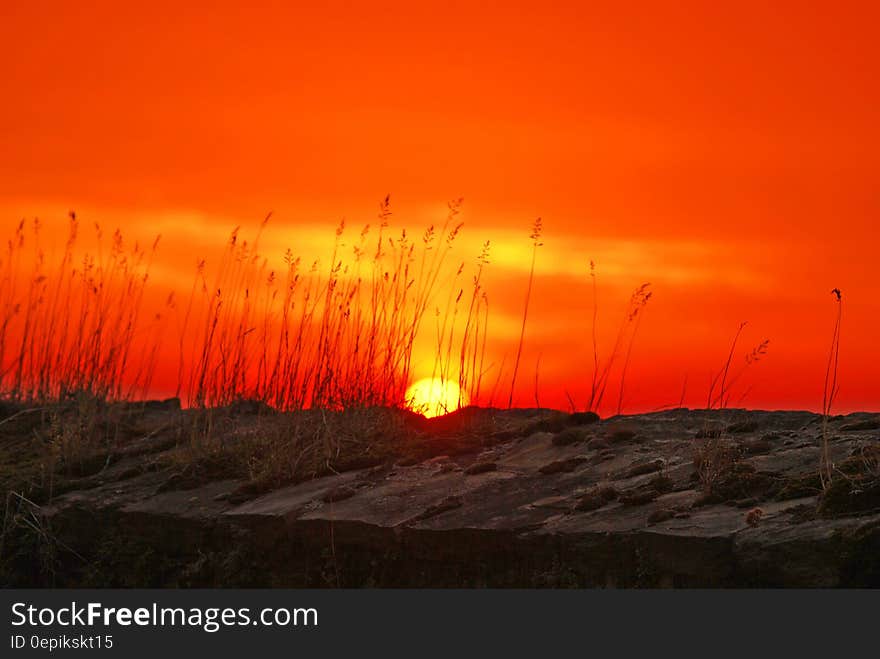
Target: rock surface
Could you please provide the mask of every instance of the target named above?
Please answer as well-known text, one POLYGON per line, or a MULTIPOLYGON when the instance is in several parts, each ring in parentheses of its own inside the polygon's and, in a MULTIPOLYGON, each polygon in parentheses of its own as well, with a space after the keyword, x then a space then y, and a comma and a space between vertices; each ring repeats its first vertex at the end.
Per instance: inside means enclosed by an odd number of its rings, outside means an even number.
MULTIPOLYGON (((874 464, 864 457, 880 445, 878 415, 858 414, 830 420, 831 450, 850 506, 828 512, 816 478, 822 429, 822 417, 807 412, 691 411, 682 409, 596 421, 593 417, 536 411, 471 411, 505 427, 490 444, 467 451, 448 451, 447 440, 439 436, 425 459, 392 461, 292 484, 244 502, 236 500, 243 480, 227 479, 176 490, 168 472, 131 469, 143 457, 135 450, 90 481, 38 508, 54 545, 52 579, 56 585, 142 586, 427 587, 781 587, 880 586, 880 500, 868 496, 874 464)), ((13 585, 39 584, 40 558, 19 562, 13 585)))

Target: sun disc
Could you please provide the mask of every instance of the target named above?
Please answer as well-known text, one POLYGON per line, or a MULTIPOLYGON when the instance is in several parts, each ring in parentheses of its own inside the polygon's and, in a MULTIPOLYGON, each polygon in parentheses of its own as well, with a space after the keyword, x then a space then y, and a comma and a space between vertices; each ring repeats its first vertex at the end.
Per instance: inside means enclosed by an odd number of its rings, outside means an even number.
POLYGON ((467 404, 466 396, 455 382, 438 378, 424 378, 413 383, 406 392, 406 403, 410 409, 427 417, 434 417, 449 413, 467 404))

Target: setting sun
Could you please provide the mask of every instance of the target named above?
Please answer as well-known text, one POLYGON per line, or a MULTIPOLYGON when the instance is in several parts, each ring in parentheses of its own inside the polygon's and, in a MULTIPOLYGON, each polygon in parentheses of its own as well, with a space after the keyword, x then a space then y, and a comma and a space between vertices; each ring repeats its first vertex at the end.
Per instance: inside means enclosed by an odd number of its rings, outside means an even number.
POLYGON ((453 411, 468 403, 466 396, 455 382, 438 378, 424 378, 413 383, 406 392, 406 399, 408 407, 414 411, 428 417, 439 416, 453 411))

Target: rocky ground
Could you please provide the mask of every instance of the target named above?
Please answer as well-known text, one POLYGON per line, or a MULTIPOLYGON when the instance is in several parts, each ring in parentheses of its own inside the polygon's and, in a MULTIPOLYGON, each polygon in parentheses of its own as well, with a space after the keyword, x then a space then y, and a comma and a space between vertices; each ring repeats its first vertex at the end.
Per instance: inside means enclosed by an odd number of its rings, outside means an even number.
MULTIPOLYGON (((601 420, 588 413, 570 415, 546 410, 465 410, 433 421, 400 412, 398 441, 341 460, 347 445, 322 439, 325 458, 307 473, 291 469, 288 481, 255 481, 244 460, 234 469, 192 469, 186 461, 188 437, 179 419, 186 416, 173 403, 145 405, 118 430, 110 450, 47 489, 44 460, 27 448, 44 436, 26 412, 0 428, 8 495, 0 556, 4 585, 112 586, 457 587, 777 587, 880 586, 880 414, 856 414, 830 419, 828 429, 836 478, 824 493, 817 477, 823 418, 804 412, 674 410, 601 420), (11 478, 27 471, 27 484, 11 478)), ((235 437, 259 435, 273 412, 247 405, 234 411, 235 437)))

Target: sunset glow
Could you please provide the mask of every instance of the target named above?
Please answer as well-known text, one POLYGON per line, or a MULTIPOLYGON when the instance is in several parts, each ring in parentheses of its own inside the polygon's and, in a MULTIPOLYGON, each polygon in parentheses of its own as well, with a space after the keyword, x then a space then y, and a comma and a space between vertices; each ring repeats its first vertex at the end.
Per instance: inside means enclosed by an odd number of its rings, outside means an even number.
POLYGON ((442 415, 454 411, 460 407, 467 405, 466 397, 455 382, 442 380, 438 378, 426 378, 417 381, 410 386, 406 393, 406 398, 409 408, 429 418, 442 415))
MULTIPOLYGON (((0 236, 5 246, 22 219, 41 218, 45 263, 60 267, 70 209, 81 221, 77 260, 96 248, 93 223, 109 238, 119 226, 127 248, 163 237, 152 259, 133 345, 156 364, 144 396, 187 395, 202 333, 221 287, 222 313, 242 308, 272 271, 281 282, 288 247, 304 280, 314 262, 316 292, 340 260, 339 289, 362 278, 361 302, 329 319, 324 331, 336 331, 360 310, 364 324, 344 327, 346 351, 325 372, 356 371, 367 362, 357 344, 358 330, 369 325, 370 260, 382 220, 387 244, 405 231, 417 250, 408 277, 416 278, 424 231, 444 226, 450 200, 465 198, 453 223, 464 223, 445 257, 406 356, 387 349, 397 398, 414 375, 439 365, 454 380, 465 365, 474 403, 506 406, 521 330, 531 257, 530 227, 537 216, 544 222, 513 405, 582 409, 588 405, 596 365, 616 354, 601 407, 602 414, 705 405, 713 378, 726 361, 735 329, 746 321, 733 363, 741 372, 730 393, 731 406, 819 409, 836 307, 829 291, 838 286, 844 293, 837 411, 880 409, 880 348, 875 337, 880 311, 876 271, 880 126, 876 120, 880 71, 876 7, 853 13, 831 2, 788 11, 771 3, 638 3, 632 8, 578 2, 514 4, 503 12, 479 3, 260 3, 250 8, 222 2, 210 10, 159 1, 137 8, 127 3, 7 2, 0 12, 0 142, 0 236), (229 235, 236 226, 267 265, 244 276, 238 298, 219 275, 229 235), (647 282, 654 294, 632 324, 627 320, 632 292, 647 282), (745 369, 749 352, 767 340, 766 354, 745 369), (380 221, 377 207, 390 192, 390 213, 380 221), (478 293, 472 284, 488 240, 478 293), (354 253, 366 225, 368 251, 354 253), (187 316, 191 289, 197 302, 187 316)), ((280 282, 251 300, 247 341, 269 336, 272 358, 283 343, 280 282)), ((20 258, 0 262, 21 297, 34 270, 31 238, 20 258)), ((278 398, 294 395, 269 380, 251 343, 242 352, 254 359, 242 392, 264 385, 278 398)), ((458 398, 449 379, 442 391, 418 394, 430 407, 458 398)), ((316 324, 308 349, 323 356, 331 343, 316 324)), ((320 393, 337 402, 355 394, 343 386, 320 393)), ((293 314, 300 314, 309 289, 301 285, 293 314)), ((9 324, 7 347, 24 322, 9 324)), ((417 304, 412 297, 404 305, 410 323, 417 304)))

